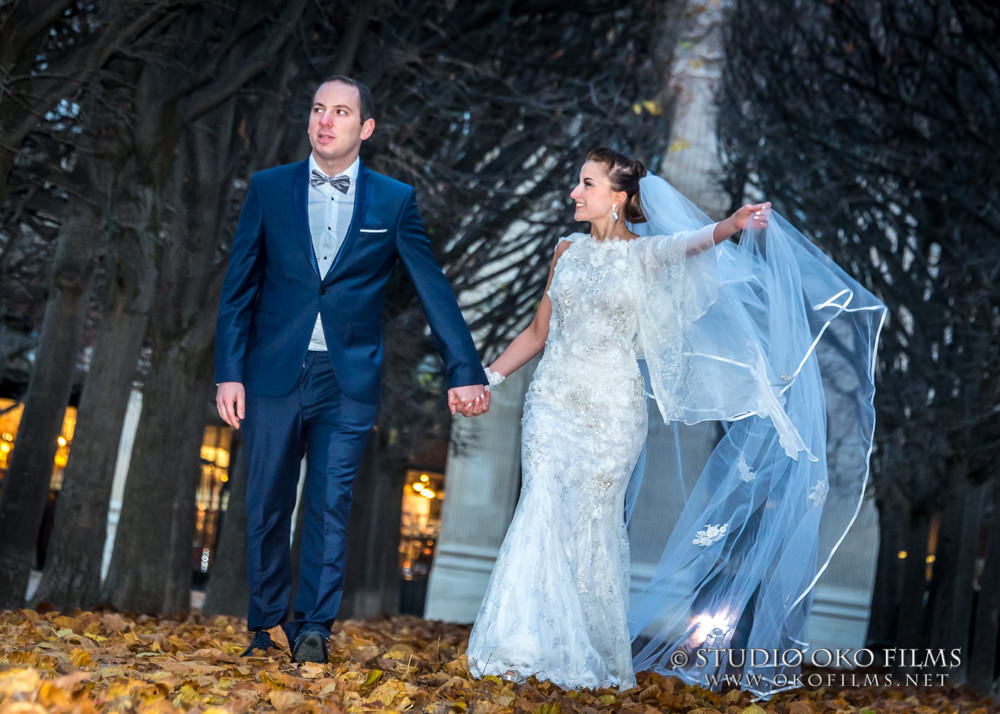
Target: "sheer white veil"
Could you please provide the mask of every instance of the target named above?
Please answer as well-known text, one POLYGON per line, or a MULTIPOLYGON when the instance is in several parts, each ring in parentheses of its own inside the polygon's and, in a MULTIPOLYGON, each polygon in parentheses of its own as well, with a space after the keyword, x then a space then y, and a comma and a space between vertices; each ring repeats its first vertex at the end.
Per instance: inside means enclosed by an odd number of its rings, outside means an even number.
POLYGON ((707 650, 744 649, 801 650, 814 586, 858 514, 867 484, 874 426, 873 408, 875 351, 886 308, 775 211, 766 230, 745 230, 738 243, 729 241, 713 249, 699 245, 666 266, 650 253, 665 235, 682 240, 711 220, 663 179, 649 174, 640 181, 640 200, 647 221, 629 227, 646 238, 636 242, 634 273, 640 320, 639 341, 646 363, 650 391, 665 422, 694 424, 708 420, 719 421, 722 433, 667 537, 661 529, 637 528, 631 518, 639 503, 648 510, 668 488, 685 495, 684 485, 675 479, 684 469, 655 467, 643 454, 625 496, 635 575, 655 552, 660 554, 628 608, 635 669, 665 672, 704 686, 707 675, 740 673, 746 688, 764 696, 794 685, 796 662, 702 661, 707 650))

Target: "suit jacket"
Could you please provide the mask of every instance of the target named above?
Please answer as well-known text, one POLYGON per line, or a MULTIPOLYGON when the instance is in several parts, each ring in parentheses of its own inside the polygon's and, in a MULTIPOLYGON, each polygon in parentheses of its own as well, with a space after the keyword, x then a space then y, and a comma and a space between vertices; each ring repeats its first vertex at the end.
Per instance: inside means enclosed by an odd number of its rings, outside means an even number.
POLYGON ((319 312, 334 373, 346 396, 367 403, 376 403, 380 395, 383 352, 382 319, 384 289, 398 257, 410 274, 445 363, 449 387, 485 383, 482 366, 450 286, 434 255, 416 207, 413 187, 359 166, 353 218, 340 250, 325 277, 319 274, 309 227, 307 199, 308 160, 259 172, 252 177, 235 234, 227 275, 223 284, 216 336, 216 382, 241 381, 250 392, 264 396, 279 396, 291 390, 301 369, 316 318, 319 312))

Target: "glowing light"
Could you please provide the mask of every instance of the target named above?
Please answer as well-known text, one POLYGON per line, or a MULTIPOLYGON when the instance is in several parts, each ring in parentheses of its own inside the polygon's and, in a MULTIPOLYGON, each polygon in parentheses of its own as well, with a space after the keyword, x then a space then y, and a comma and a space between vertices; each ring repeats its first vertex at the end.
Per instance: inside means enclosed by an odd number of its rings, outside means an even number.
POLYGON ((67 441, 64 436, 60 436, 57 440, 59 446, 66 446, 67 442, 67 441))
POLYGON ((926 557, 925 563, 929 564, 933 564, 935 562, 936 558, 935 554, 931 554, 926 557))
POLYGON ((0 451, 4 452, 5 453, 9 452, 11 448, 9 444, 5 442, 1 443, 0 444, 0 451))
POLYGON ((429 499, 433 499, 436 495, 434 491, 426 487, 422 492, 423 496, 429 499))
POLYGON ((692 646, 699 646, 706 644, 716 647, 723 646, 724 640, 733 630, 734 614, 728 609, 716 613, 704 612, 692 617, 689 626, 690 635, 689 640, 692 646))
POLYGON ((425 483, 429 482, 429 478, 428 474, 424 473, 420 475, 420 481, 424 483, 425 483))
POLYGON ((897 554, 898 559, 906 559, 908 555, 907 551, 905 550, 899 550, 897 554))

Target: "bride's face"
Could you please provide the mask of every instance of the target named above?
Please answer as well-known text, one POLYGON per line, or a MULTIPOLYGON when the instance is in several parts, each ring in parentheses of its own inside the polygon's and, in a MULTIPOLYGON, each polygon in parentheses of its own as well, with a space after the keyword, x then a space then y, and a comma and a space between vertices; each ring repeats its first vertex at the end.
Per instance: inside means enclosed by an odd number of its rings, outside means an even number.
POLYGON ((581 168, 578 183, 569 195, 575 203, 574 219, 583 222, 591 222, 597 219, 610 217, 613 205, 621 206, 626 195, 623 191, 614 191, 611 186, 606 165, 602 163, 591 161, 586 161, 581 168))

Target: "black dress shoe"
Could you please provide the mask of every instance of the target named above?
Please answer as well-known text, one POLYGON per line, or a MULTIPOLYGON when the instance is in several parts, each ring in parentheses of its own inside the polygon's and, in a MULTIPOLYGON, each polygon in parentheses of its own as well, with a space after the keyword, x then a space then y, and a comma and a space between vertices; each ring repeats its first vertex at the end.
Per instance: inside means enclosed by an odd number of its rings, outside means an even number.
POLYGON ((293 662, 313 662, 328 663, 327 646, 327 637, 322 633, 316 630, 306 630, 296 637, 293 649, 293 662))
POLYGON ((268 631, 264 630, 259 630, 255 632, 254 639, 247 648, 242 652, 241 657, 260 656, 265 656, 270 648, 276 647, 268 631), (258 655, 253 654, 255 651, 259 651, 258 655))

